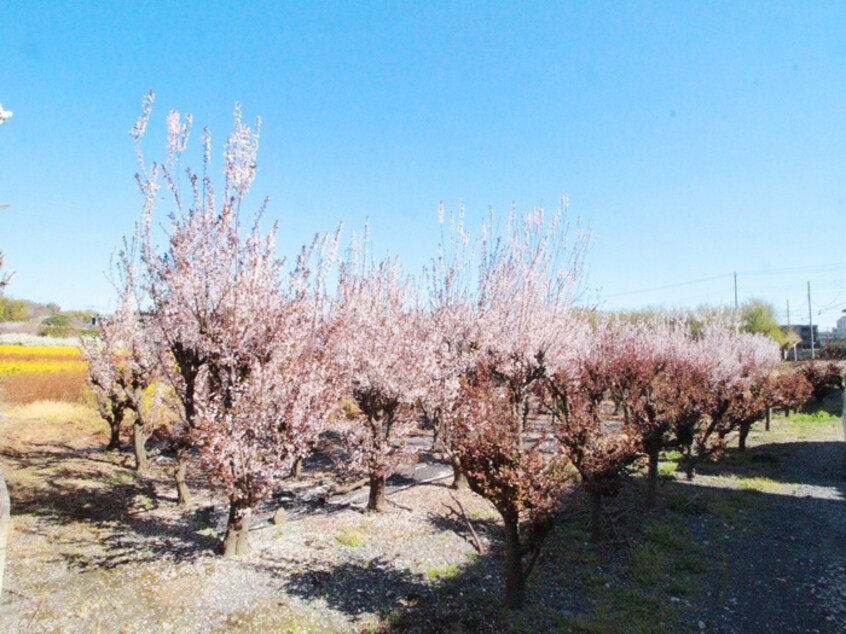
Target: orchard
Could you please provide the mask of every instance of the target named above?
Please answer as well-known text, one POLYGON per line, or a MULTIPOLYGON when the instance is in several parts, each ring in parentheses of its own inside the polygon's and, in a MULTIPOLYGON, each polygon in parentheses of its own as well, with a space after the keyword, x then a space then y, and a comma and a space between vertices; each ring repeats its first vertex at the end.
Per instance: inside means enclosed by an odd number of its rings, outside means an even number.
POLYGON ((147 163, 142 143, 154 100, 151 92, 133 132, 139 168, 136 178, 145 203, 136 234, 127 240, 118 263, 119 309, 104 325, 102 338, 85 343, 90 385, 112 434, 108 449, 118 449, 122 420, 132 411, 135 464, 140 479, 149 471, 146 443, 153 429, 149 412, 167 410, 164 451, 174 457, 173 477, 180 505, 190 501, 185 475, 189 462, 200 469, 213 491, 228 502, 228 523, 219 550, 225 556, 250 556, 250 519, 330 437, 337 441, 333 458, 339 478, 362 477, 369 487, 368 513, 386 511, 386 487, 392 475, 415 460, 422 444, 408 441, 431 429, 433 445, 453 470, 456 488, 465 485, 493 505, 500 517, 504 546, 503 603, 514 610, 524 606, 526 582, 542 560, 543 546, 556 523, 567 522, 561 499, 578 500, 590 514, 590 539, 597 544, 607 538, 602 501, 617 496, 637 473, 647 482, 636 513, 660 513, 659 455, 678 451, 688 480, 700 465, 720 458, 735 437, 743 451, 750 428, 776 406, 795 410, 834 378, 817 376, 813 367, 795 372, 782 370, 779 344, 765 335, 744 333, 728 313, 702 324, 684 316, 603 315, 584 306, 584 267, 592 236, 569 223, 565 207, 552 215, 541 209, 510 213, 500 233, 491 220, 474 232, 465 226, 464 211, 441 220, 443 240, 433 248, 432 265, 415 279, 394 255, 377 261, 365 236, 342 250, 340 231, 317 235, 313 243, 284 259, 275 252, 275 236, 285 225, 262 228, 262 210, 248 214, 246 201, 256 172, 260 122, 247 126, 236 108, 234 128, 224 146, 223 184, 217 189, 210 174, 211 140, 207 130, 201 136, 205 161, 199 173, 182 165, 193 121, 173 110, 167 117, 167 154, 162 162, 147 163), (165 224, 164 246, 158 246, 155 227, 165 224))

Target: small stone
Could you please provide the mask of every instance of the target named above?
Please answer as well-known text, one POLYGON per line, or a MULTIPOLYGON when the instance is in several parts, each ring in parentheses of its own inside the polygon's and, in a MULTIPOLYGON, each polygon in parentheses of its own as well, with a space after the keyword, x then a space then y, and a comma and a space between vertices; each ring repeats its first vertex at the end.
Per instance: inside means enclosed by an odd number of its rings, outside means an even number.
POLYGON ((272 518, 272 523, 278 525, 286 522, 288 518, 286 510, 283 508, 279 508, 274 514, 272 518))
POLYGON ((706 626, 704 622, 700 620, 699 622, 698 620, 698 628, 703 631, 705 630, 706 626))

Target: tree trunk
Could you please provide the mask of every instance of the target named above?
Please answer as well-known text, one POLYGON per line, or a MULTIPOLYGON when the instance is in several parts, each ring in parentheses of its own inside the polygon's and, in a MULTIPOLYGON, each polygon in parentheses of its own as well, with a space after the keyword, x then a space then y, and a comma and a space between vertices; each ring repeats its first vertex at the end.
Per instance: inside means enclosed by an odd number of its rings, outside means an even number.
POLYGON ((302 465, 303 459, 298 457, 293 466, 290 474, 292 478, 297 480, 301 478, 302 472, 302 465))
POLYGON ((646 507, 650 509, 655 508, 657 501, 657 488, 659 453, 659 447, 649 448, 648 455, 647 492, 646 493, 646 507))
POLYGON ((694 478, 694 466, 695 468, 694 458, 692 454, 692 448, 689 448, 684 454, 684 466, 686 478, 688 481, 692 481, 694 478))
POLYGON ((121 423, 119 420, 115 422, 110 422, 110 439, 108 444, 106 448, 107 451, 120 451, 120 431, 121 423))
POLYGON ((457 490, 467 489, 469 485, 466 475, 461 466, 460 462, 456 457, 451 459, 454 477, 451 488, 457 490))
POLYGON ((226 534, 223 543, 223 557, 229 557, 247 554, 251 551, 249 540, 249 515, 245 514, 247 510, 234 502, 230 502, 230 510, 226 534))
POLYGON ((591 542, 595 544, 600 543, 602 536, 602 496, 600 491, 596 487, 590 491, 591 505, 591 523, 590 534, 591 542))
POLYGON ((441 425, 438 421, 432 423, 433 428, 432 449, 432 454, 443 453, 445 450, 444 443, 442 442, 441 425))
POLYGON ((186 473, 189 455, 188 448, 179 448, 176 452, 177 467, 174 473, 178 497, 178 505, 183 506, 188 504, 190 500, 190 492, 187 485, 186 478, 186 473))
POLYGON ((370 475, 370 489, 367 510, 372 511, 381 512, 385 510, 386 504, 385 498, 386 486, 386 477, 383 475, 370 475))
POLYGON ((766 411, 765 424, 765 431, 770 431, 771 419, 771 414, 772 408, 768 407, 767 407, 766 411))
POLYGON ((738 448, 740 452, 744 452, 746 449, 746 442, 751 426, 750 424, 741 424, 739 427, 739 431, 738 448))
POLYGON ((150 463, 146 451, 146 442, 150 434, 144 426, 137 420, 133 425, 133 449, 136 465, 136 472, 141 476, 148 476, 150 469, 150 463))
POLYGON ((525 581, 522 566, 522 551, 519 536, 519 516, 516 512, 508 514, 503 514, 505 537, 505 605, 511 609, 521 609, 524 601, 525 581))

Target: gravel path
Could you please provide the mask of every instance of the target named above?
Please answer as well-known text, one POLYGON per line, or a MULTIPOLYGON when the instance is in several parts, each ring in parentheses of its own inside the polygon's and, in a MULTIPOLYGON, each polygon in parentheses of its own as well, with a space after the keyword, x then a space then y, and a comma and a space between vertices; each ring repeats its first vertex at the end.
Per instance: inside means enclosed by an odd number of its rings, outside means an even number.
POLYGON ((736 521, 724 526, 731 535, 724 545, 727 550, 723 574, 711 584, 711 601, 703 618, 708 631, 730 634, 819 633, 846 632, 846 450, 842 428, 838 426, 832 437, 811 441, 773 442, 767 433, 757 432, 746 460, 732 467, 721 463, 712 467, 713 474, 698 476, 693 484, 707 487, 736 488, 743 494, 744 507, 736 521))

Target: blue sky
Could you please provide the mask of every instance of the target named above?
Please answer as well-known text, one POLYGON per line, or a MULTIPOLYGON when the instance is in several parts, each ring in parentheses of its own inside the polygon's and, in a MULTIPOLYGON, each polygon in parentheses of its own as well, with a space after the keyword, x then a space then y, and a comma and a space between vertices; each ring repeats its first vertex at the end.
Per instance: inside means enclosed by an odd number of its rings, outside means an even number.
POLYGON ((738 272, 739 298, 762 297, 783 312, 789 300, 792 321, 807 321, 806 280, 812 283, 814 321, 829 328, 846 304, 846 4, 834 2, 509 3, 457 2, 47 2, 6 0, 0 22, 0 103, 15 116, 0 127, 0 202, 12 205, 0 213, 0 245, 16 274, 8 294, 75 308, 109 309, 114 300, 105 276, 113 250, 139 217, 142 202, 132 180, 136 168, 128 131, 138 115, 142 95, 151 87, 158 94, 146 146, 149 158, 163 157, 165 113, 171 108, 194 113, 196 128, 211 127, 218 167, 221 143, 230 129, 233 103, 241 101, 246 119, 262 115, 263 129, 253 204, 270 195, 270 218, 280 220, 280 248, 289 253, 315 233, 344 223, 348 233, 370 217, 376 251, 399 253, 409 271, 423 267, 436 247, 438 203, 454 210, 463 200, 471 226, 491 209, 502 217, 514 202, 521 211, 540 204, 552 210, 566 193, 571 211, 596 233, 596 244, 588 255, 589 284, 603 309, 733 303, 733 272, 738 272))

